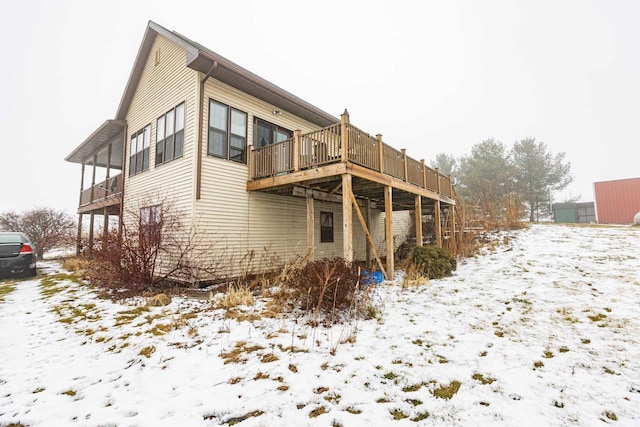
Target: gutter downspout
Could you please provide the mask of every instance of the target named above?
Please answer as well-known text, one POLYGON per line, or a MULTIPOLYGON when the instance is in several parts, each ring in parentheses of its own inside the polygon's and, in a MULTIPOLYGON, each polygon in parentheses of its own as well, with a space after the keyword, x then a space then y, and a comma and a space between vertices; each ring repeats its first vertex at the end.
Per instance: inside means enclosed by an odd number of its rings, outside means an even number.
POLYGON ((217 68, 218 63, 214 59, 212 66, 200 81, 199 100, 198 134, 197 145, 197 150, 196 191, 196 200, 200 200, 201 196, 201 188, 202 158, 203 140, 202 133, 203 135, 204 108, 203 104, 204 100, 204 88, 206 82, 215 68, 217 68))

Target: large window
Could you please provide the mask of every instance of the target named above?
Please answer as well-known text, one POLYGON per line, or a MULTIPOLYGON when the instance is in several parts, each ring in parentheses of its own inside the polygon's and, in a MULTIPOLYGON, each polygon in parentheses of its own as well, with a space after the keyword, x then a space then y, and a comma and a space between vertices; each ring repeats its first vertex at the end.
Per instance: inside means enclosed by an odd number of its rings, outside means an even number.
POLYGON ((157 119, 156 134, 156 155, 155 164, 157 165, 168 162, 183 155, 184 141, 185 103, 184 102, 157 119))
POLYGON ((334 235, 333 216, 333 212, 320 212, 320 221, 321 241, 322 243, 327 242, 334 242, 334 235))
POLYGON ((149 165, 149 151, 151 132, 151 125, 147 125, 147 126, 131 136, 129 152, 130 153, 129 166, 129 176, 139 173, 148 169, 149 165))
POLYGON ((209 111, 208 154, 214 156, 241 163, 246 163, 247 139, 247 129, 248 115, 246 113, 214 100, 209 99, 209 111))
POLYGON ((293 132, 274 124, 258 118, 255 118, 254 144, 255 147, 261 147, 285 140, 293 137, 293 132))

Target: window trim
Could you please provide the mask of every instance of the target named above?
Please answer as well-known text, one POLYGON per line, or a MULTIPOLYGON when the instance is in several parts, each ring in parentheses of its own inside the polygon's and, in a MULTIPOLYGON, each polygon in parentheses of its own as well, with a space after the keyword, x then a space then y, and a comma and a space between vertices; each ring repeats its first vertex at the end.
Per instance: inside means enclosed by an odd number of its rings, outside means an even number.
POLYGON ((258 136, 258 130, 259 121, 271 127, 271 132, 287 134, 287 139, 293 138, 294 134, 293 131, 276 124, 268 121, 254 115, 254 122, 253 120, 254 130, 254 147, 259 148, 268 145, 275 144, 281 141, 274 140, 264 145, 260 145, 257 140, 258 136))
POLYGON ((207 135, 207 155, 218 158, 242 164, 247 164, 249 114, 246 112, 231 106, 215 99, 209 97, 208 112, 207 135), (215 104, 226 109, 226 115, 225 120, 226 130, 212 126, 211 119, 212 105, 215 104), (214 153, 211 149, 211 136, 212 132, 221 135, 224 141, 223 151, 226 151, 226 154, 220 154, 214 153), (234 113, 244 116, 244 135, 240 135, 233 132, 232 126, 234 113), (232 147, 232 142, 236 137, 245 143, 243 147, 232 147), (241 152, 240 159, 235 159, 239 156, 231 156, 233 148, 241 152))
POLYGON ((321 211, 320 214, 320 243, 334 243, 334 232, 335 230, 334 225, 334 221, 333 212, 329 212, 321 211), (330 224, 328 225, 325 224, 326 219, 330 219, 330 224), (330 236, 328 235, 330 232, 330 236))
POLYGON ((186 102, 183 101, 166 112, 161 116, 156 119, 155 166, 165 164, 184 156, 184 134, 186 118, 186 102), (169 145, 171 148, 171 158, 167 156, 169 145), (177 114, 181 108, 182 114, 177 114), (163 132, 158 132, 160 128, 163 132), (173 131, 168 132, 168 128, 173 131), (162 125, 159 123, 162 119, 162 125), (178 128, 179 124, 182 127, 178 128), (162 135, 161 139, 158 138, 162 135))

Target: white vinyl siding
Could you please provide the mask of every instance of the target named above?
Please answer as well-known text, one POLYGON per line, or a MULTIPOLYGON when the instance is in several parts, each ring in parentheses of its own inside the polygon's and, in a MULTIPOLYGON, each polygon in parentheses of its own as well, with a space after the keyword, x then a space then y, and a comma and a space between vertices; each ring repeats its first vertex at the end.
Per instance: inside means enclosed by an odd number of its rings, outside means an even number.
MULTIPOLYGON (((162 51, 160 61, 156 64, 155 55, 148 55, 143 72, 126 115, 129 137, 135 131, 151 123, 149 155, 149 172, 129 177, 125 182, 125 209, 136 211, 140 202, 152 199, 157 201, 166 200, 172 204, 172 209, 184 211, 184 220, 190 225, 192 212, 194 169, 196 114, 196 99, 198 76, 196 72, 186 67, 186 52, 181 48, 158 34, 150 52, 162 51), (167 112, 173 111, 183 103, 184 112, 177 123, 182 128, 181 135, 183 142, 182 152, 175 153, 174 157, 182 156, 168 163, 164 163, 156 166, 156 141, 167 136, 166 129, 164 135, 157 135, 158 118, 166 116, 167 112)), ((174 120, 171 125, 173 131, 177 129, 174 120)))

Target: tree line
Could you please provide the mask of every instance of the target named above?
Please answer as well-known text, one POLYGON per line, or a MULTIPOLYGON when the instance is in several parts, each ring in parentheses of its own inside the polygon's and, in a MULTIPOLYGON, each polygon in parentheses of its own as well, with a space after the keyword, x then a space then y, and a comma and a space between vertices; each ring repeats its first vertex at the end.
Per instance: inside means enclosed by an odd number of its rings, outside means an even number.
POLYGON ((510 149, 500 141, 490 138, 474 145, 470 154, 457 158, 445 153, 439 153, 431 163, 432 168, 438 167, 442 174, 451 176, 457 183, 456 192, 463 200, 464 205, 475 208, 479 215, 494 222, 505 221, 509 206, 515 204, 519 211, 526 212, 530 222, 537 220, 538 216, 549 214, 551 193, 566 188, 573 179, 570 162, 566 160, 565 152, 552 153, 544 143, 532 138, 526 138, 515 142, 510 149))

